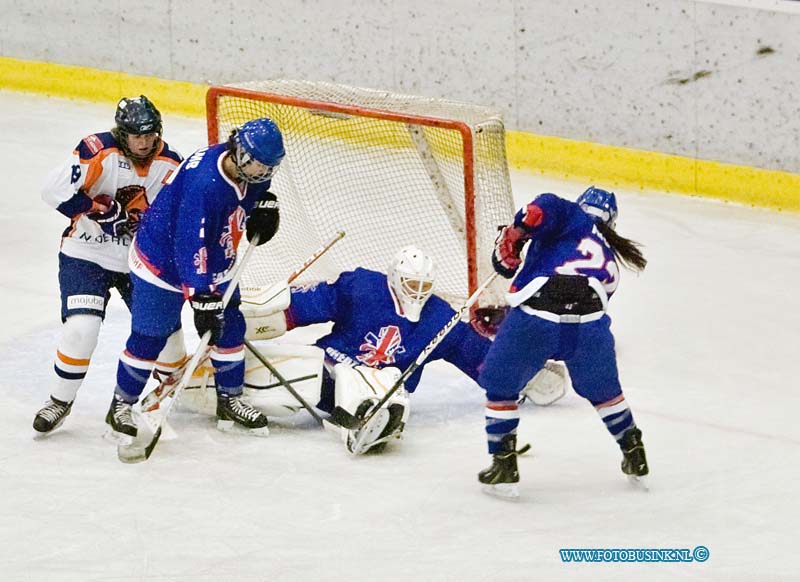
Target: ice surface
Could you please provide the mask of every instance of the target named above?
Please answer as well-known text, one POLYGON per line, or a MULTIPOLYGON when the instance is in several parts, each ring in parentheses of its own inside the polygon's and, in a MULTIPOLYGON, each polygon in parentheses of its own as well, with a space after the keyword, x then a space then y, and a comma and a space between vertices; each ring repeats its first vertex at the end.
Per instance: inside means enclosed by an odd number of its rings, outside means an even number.
MULTIPOLYGON (((96 105, 0 91, 0 158, 4 185, 0 203, 2 361, 0 371, 0 578, 4 582, 218 582, 361 580, 504 581, 553 580, 800 580, 794 539, 800 519, 797 482, 800 475, 800 429, 795 418, 800 404, 795 368, 799 355, 800 217, 698 199, 655 193, 620 192, 620 233, 645 243, 650 266, 641 277, 626 273, 611 305, 623 384, 646 443, 652 471, 649 494, 633 489, 619 471, 619 453, 591 406, 572 393, 550 408, 523 408, 519 441, 533 443, 533 452, 520 460, 521 499, 514 504, 482 495, 475 474, 487 465, 481 390, 448 365, 431 364, 412 400, 412 414, 404 442, 381 456, 352 458, 304 413, 278 423, 267 440, 219 433, 211 417, 179 412, 172 423, 180 438, 162 442, 149 462, 128 467, 117 460, 115 448, 101 438, 118 355, 126 337, 129 315, 115 296, 88 377, 63 428, 44 439, 33 439, 32 418, 49 393, 54 349, 60 332, 56 252, 66 220, 39 199, 39 184, 45 172, 63 160, 83 135, 110 128, 115 104, 96 105), (705 544, 712 554, 705 564, 564 564, 558 548, 691 548, 705 544)), ((205 130, 200 120, 165 117, 166 139, 186 155, 204 144, 205 130)), ((586 186, 515 174, 515 195, 520 204, 542 190, 575 197, 586 186)))

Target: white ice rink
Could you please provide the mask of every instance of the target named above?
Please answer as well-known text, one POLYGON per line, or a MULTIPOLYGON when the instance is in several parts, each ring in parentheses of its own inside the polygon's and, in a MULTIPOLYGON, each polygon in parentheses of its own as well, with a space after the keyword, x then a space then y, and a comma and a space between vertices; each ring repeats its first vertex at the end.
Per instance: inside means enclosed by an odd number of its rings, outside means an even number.
MULTIPOLYGON (((175 415, 176 440, 163 441, 150 461, 137 465, 120 464, 114 447, 101 438, 118 356, 126 337, 129 317, 115 295, 87 378, 66 424, 47 439, 33 439, 32 418, 49 394, 54 350, 60 333, 57 249, 66 220, 39 199, 39 184, 45 172, 63 161, 82 136, 111 128, 115 104, 97 105, 0 92, 2 193, 0 197, 0 342, 0 582, 494 581, 609 580, 800 580, 796 535, 800 522, 797 480, 800 476, 800 386, 795 375, 800 354, 800 216, 658 193, 620 192, 619 233, 643 242, 650 265, 640 277, 626 272, 611 307, 623 386, 643 434, 651 466, 651 492, 632 489, 619 470, 620 453, 591 406, 572 392, 551 408, 523 407, 520 442, 532 442, 534 453, 520 459, 521 499, 514 504, 481 494, 475 474, 487 465, 482 395, 478 387, 446 365, 429 366, 412 401, 412 413, 405 440, 385 455, 353 459, 303 411, 290 421, 273 422, 269 439, 219 433, 211 417, 185 413, 175 415), (691 548, 707 546, 711 557, 704 563, 562 564, 558 548, 691 548)), ((204 144, 206 130, 200 120, 165 117, 165 138, 185 155, 204 144)), ((515 175, 515 197, 520 204, 546 189, 574 198, 586 186, 515 175)))

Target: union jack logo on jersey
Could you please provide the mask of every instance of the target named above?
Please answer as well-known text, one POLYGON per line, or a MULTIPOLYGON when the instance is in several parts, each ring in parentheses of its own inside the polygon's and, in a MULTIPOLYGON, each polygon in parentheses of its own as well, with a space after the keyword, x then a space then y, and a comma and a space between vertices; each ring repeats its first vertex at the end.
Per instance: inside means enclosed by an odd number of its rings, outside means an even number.
POLYGON ((246 218, 245 212, 241 207, 237 207, 235 211, 228 217, 228 224, 223 230, 219 243, 224 249, 224 254, 227 259, 232 259, 236 257, 236 250, 245 228, 246 218))
POLYGON ((405 349, 401 346, 402 338, 399 328, 395 325, 383 326, 377 336, 371 331, 365 336, 365 340, 359 348, 363 353, 355 357, 357 360, 371 367, 376 367, 388 365, 395 363, 395 354, 399 355, 405 352, 405 349))

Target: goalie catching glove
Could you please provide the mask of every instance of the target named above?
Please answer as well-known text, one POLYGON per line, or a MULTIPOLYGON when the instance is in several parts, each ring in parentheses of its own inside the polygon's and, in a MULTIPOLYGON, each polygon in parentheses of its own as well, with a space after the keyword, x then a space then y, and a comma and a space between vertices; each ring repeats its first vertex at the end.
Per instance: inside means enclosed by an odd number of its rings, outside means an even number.
POLYGON ((252 242, 255 235, 258 235, 256 246, 263 244, 272 239, 278 230, 280 221, 279 204, 276 196, 270 192, 266 192, 255 204, 246 223, 246 234, 248 242, 252 242))
POLYGON ((221 293, 216 292, 211 292, 207 293, 198 293, 192 296, 189 303, 194 311, 194 321, 197 332, 202 337, 206 332, 210 332, 211 336, 208 345, 213 346, 218 341, 222 334, 224 323, 224 317, 223 313, 224 307, 221 293))

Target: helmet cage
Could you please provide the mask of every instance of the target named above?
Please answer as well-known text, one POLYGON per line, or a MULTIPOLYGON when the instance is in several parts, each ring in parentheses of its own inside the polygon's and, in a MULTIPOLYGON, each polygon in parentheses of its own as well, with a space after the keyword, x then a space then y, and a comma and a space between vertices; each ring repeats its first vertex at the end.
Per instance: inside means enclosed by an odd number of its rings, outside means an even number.
POLYGON ((241 142, 237 133, 234 138, 235 143, 234 160, 236 166, 237 176, 241 181, 249 183, 262 183, 271 180, 277 170, 278 165, 271 166, 263 164, 254 158, 245 148, 241 142))
POLYGON ((390 270, 389 283, 401 311, 401 315, 413 322, 419 322, 422 309, 433 293, 435 281, 435 268, 432 259, 416 247, 411 246, 403 249, 397 254, 390 270))

